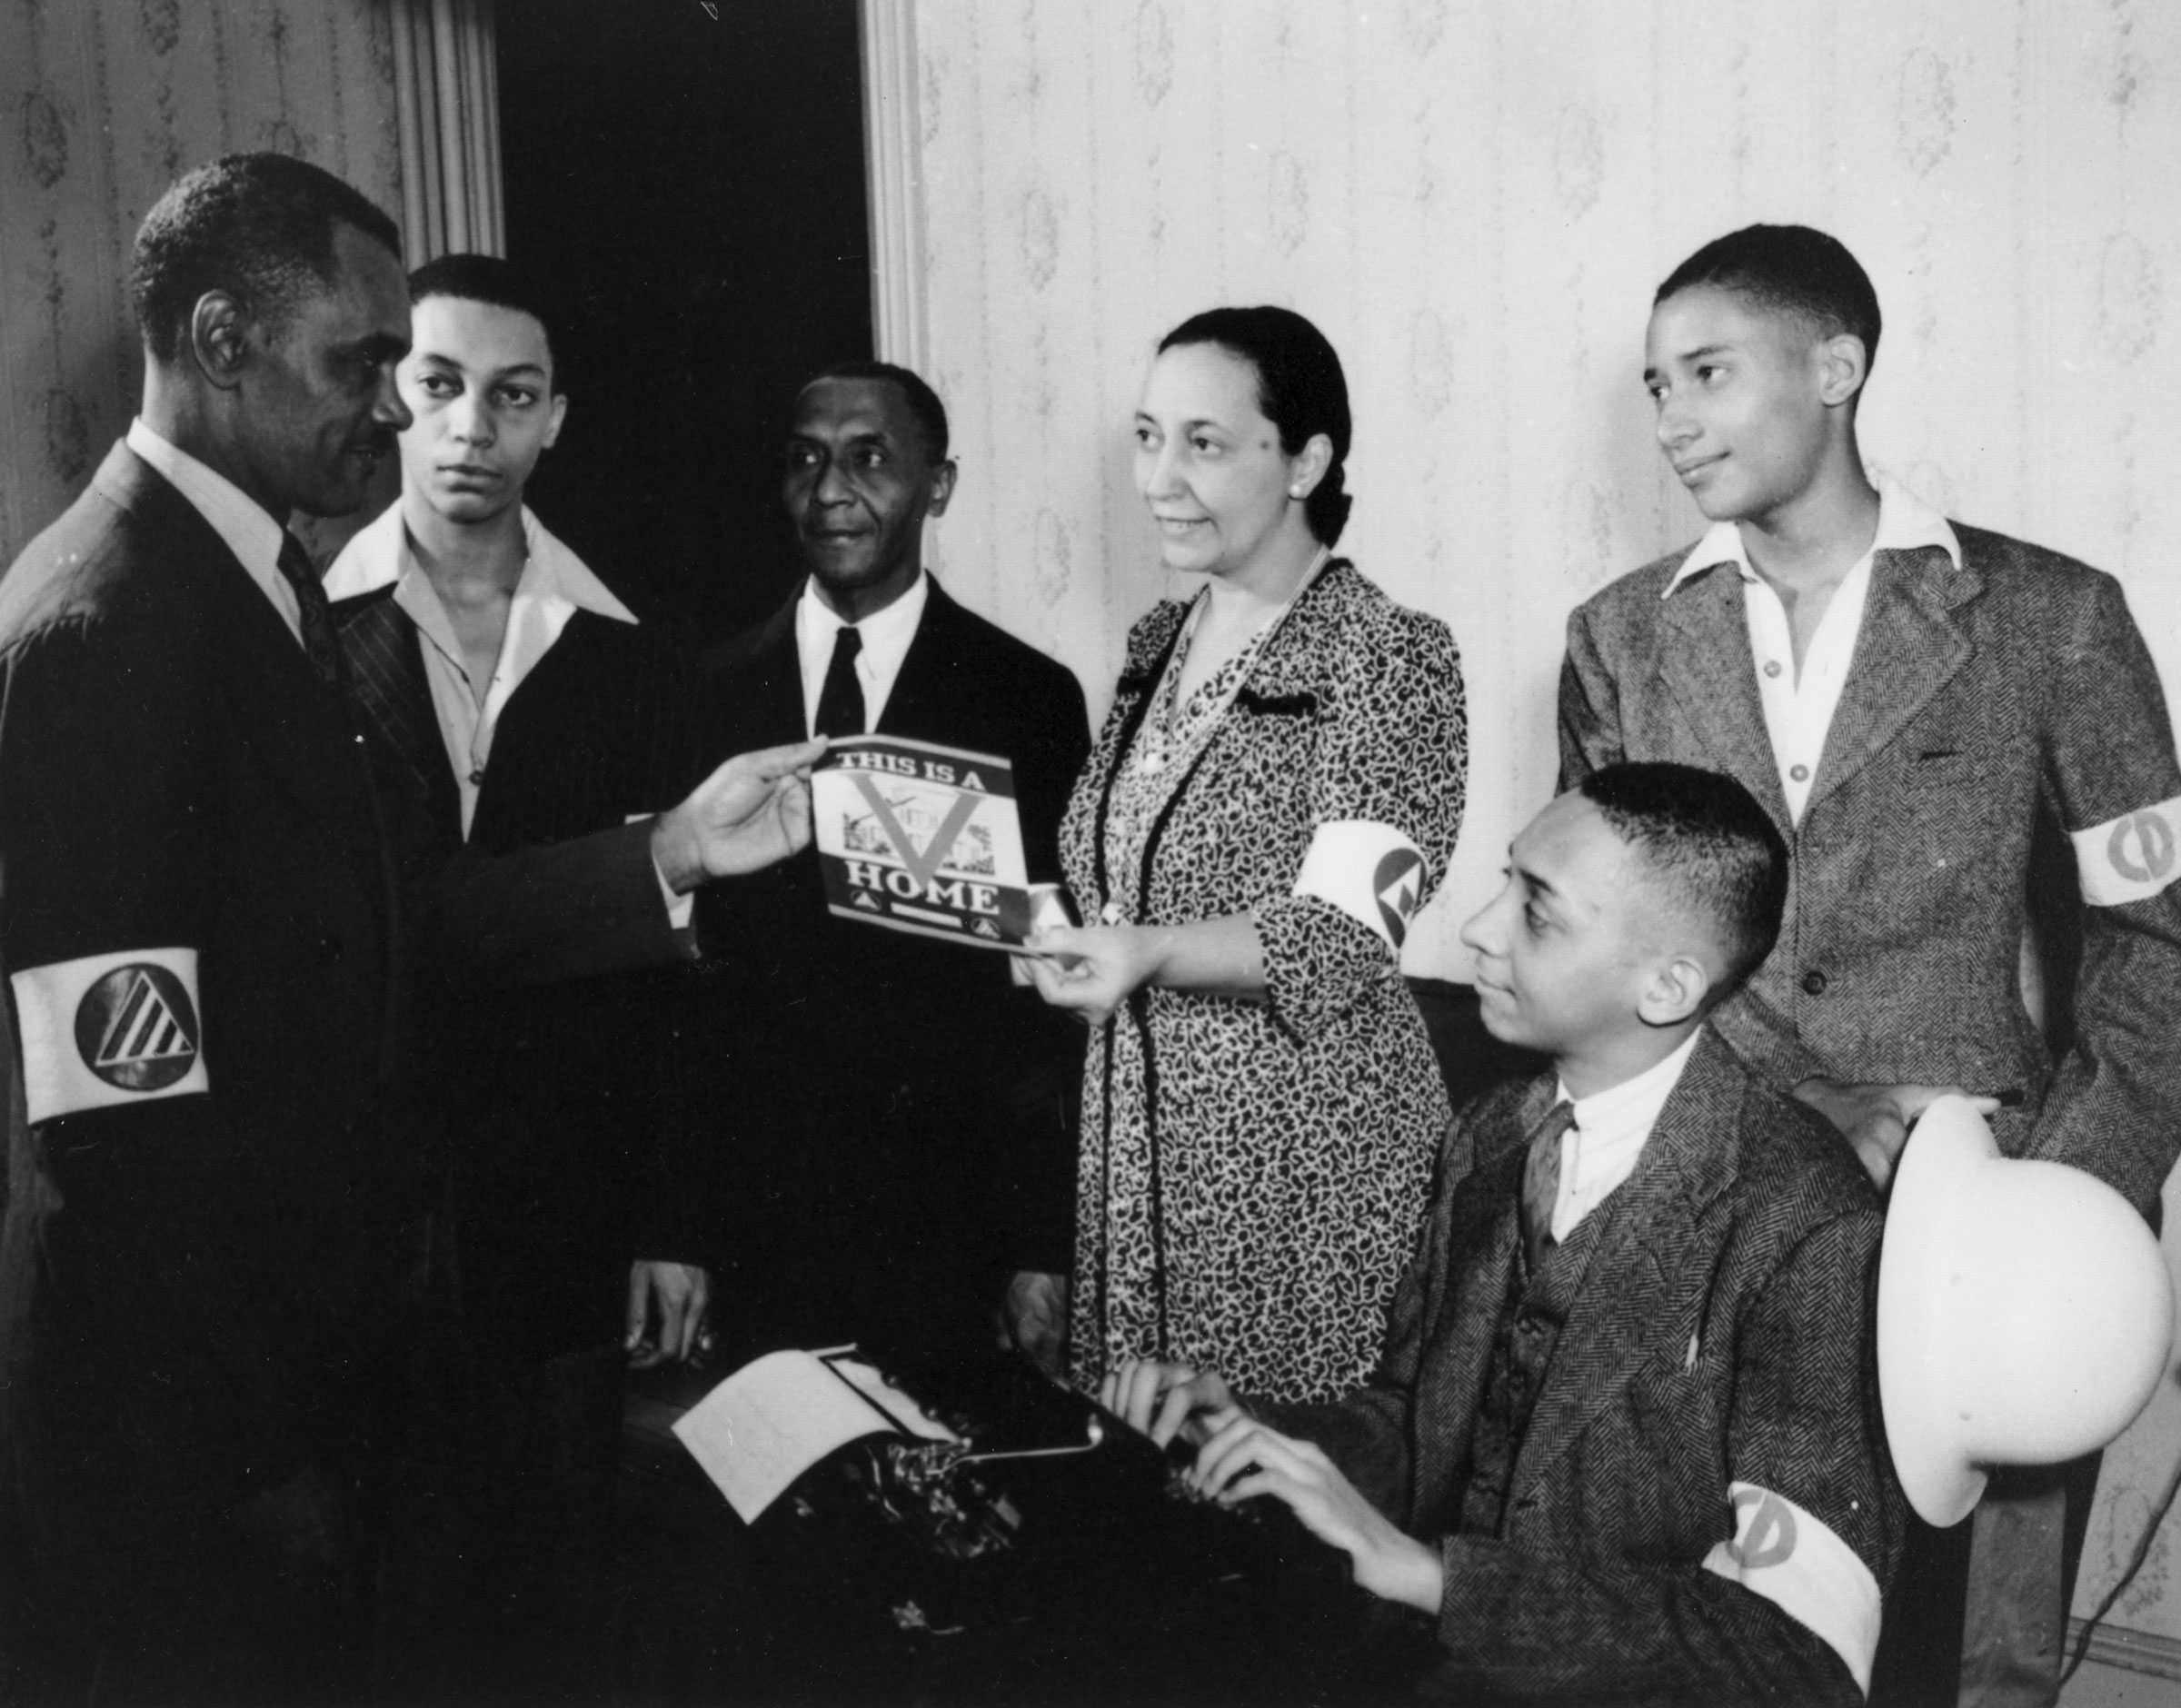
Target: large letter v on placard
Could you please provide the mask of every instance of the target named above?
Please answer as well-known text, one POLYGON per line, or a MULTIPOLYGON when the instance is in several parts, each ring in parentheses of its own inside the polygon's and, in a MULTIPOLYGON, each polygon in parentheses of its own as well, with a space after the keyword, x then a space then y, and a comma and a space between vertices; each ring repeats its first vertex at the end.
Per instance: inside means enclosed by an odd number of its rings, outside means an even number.
POLYGON ((868 803, 892 848, 921 889, 929 887, 954 842, 976 810, 978 798, 968 794, 960 794, 922 850, 918 849, 868 772, 851 772, 852 780, 868 803))

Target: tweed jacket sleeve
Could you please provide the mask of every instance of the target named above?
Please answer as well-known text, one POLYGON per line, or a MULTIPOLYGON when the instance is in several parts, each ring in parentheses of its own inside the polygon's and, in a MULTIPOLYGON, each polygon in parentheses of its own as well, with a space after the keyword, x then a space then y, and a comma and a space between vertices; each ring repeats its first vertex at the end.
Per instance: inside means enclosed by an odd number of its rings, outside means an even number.
POLYGON ((1317 1442, 1379 1511, 1439 1551, 1444 1576, 1431 1684, 1444 1700, 1857 1703, 1876 1641, 1879 1600, 1898 1554, 1900 1505, 1877 1423, 1870 1326, 1881 1216, 1873 1189, 1818 1116, 1762 1086, 1720 1041, 1701 1042, 1630 1179, 1595 1214, 1608 1216, 1544 1375, 1514 1467, 1504 1524, 1489 1534, 1459 1528, 1513 1253, 1524 1140, 1552 1098, 1551 1078, 1498 1087, 1468 1105, 1451 1127, 1421 1247, 1399 1292, 1382 1363, 1367 1387, 1332 1405, 1264 1412, 1268 1422, 1317 1442))
POLYGON ((2166 1042, 2181 962, 2181 774, 2157 673, 2115 579, 2048 551, 1956 521, 1960 562, 1936 549, 1881 554, 1855 660, 1800 821, 1789 820, 1762 716, 1738 582, 1715 571, 1660 599, 1678 559, 1668 557, 1622 578, 1572 615, 1559 709, 1563 782, 1621 758, 1683 760, 1736 775, 1768 809, 1793 848, 1794 882, 1779 948, 1713 1022, 1751 1064, 1784 1086, 1810 1077, 2022 1090, 2027 1106, 1994 1122, 2003 1148, 2083 1167, 2149 1211, 2181 1147, 2181 1057, 2166 1042), (2022 999, 2018 969, 2034 838, 2049 822, 2073 845, 2083 950, 2057 1070, 2022 999))
MULTIPOLYGON (((1320 729, 1309 797, 1314 832, 1350 823, 1383 827, 1412 844, 1423 861, 1406 913, 1387 935, 1330 901, 1302 890, 1264 898, 1253 909, 1264 955, 1270 1005, 1284 1024, 1305 1038, 1350 1005, 1364 985, 1383 978, 1415 913, 1438 888, 1457 839, 1463 813, 1467 752, 1466 711, 1458 650, 1444 623, 1398 606, 1366 583, 1329 634, 1332 667, 1320 700, 1320 729)), ((1371 887, 1373 894, 1394 888, 1383 876, 1371 887)), ((1291 621, 1300 623, 1309 606, 1303 603, 1291 621)), ((1335 588, 1316 589, 1330 600, 1335 588)))
MULTIPOLYGON (((1619 689, 1591 627, 1589 605, 1571 612, 1559 688, 1559 789, 1573 789, 1593 772, 1629 758, 1621 730, 1619 689)), ((1801 1042, 1791 1021, 1767 1003, 1760 993, 1746 988, 1713 1017, 1713 1024, 1742 1057, 1777 1084, 1787 1087, 1830 1072, 1825 1060, 1801 1042)))
POLYGON ((2181 860, 2174 828, 2181 819, 2181 781, 2171 724, 2156 669, 2116 581, 2100 575, 2059 648, 2044 721, 2046 787, 2075 849, 2083 892, 2083 952, 2075 998, 2075 1038, 2058 1069, 2030 1140, 2029 1154, 2080 1167, 2114 1186, 2147 1214, 2181 1151, 2181 1051, 2174 1047, 2174 1025, 2181 1007, 2181 860))
MULTIPOLYGON (((1528 1701, 1690 1703, 1756 1702, 1860 1704, 1864 1692, 1836 1649, 1772 1601, 1723 1574, 1707 1561, 1741 1548, 1752 1561, 1782 1533, 1763 1534, 1763 1496, 1757 1497, 1758 1530, 1745 1524, 1741 1542, 1655 1554, 1535 1551, 1516 1541, 1459 1534, 1439 1540, 1446 1587, 1436 1630, 1443 1655, 1437 1676, 1451 1700, 1470 1700, 1476 1688, 1528 1701)), ((1847 1541, 1882 1583, 1886 1547, 1881 1451, 1858 1375, 1879 1218, 1874 1210, 1840 1216, 1809 1232, 1785 1258, 1735 1329, 1734 1367, 1723 1418, 1686 1416, 1668 1380, 1642 1379, 1655 1429, 1678 1434, 1724 1425, 1727 1485, 1781 1496, 1847 1541)), ((1641 1499, 1644 1478, 1631 1463, 1626 1497, 1641 1499)))

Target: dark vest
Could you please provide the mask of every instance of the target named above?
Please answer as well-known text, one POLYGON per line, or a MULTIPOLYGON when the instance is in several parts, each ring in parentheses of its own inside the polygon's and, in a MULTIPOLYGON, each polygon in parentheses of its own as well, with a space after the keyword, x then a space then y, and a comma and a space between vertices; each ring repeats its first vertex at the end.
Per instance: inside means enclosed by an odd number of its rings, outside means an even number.
POLYGON ((1499 1536, 1502 1531, 1510 1482, 1533 1409, 1566 1320, 1579 1295, 1585 1273, 1609 1216, 1610 1197, 1579 1221, 1566 1242, 1552 1245, 1533 1272, 1518 1238, 1494 1339, 1489 1372, 1472 1435, 1469 1481, 1460 1501, 1457 1533, 1499 1536))

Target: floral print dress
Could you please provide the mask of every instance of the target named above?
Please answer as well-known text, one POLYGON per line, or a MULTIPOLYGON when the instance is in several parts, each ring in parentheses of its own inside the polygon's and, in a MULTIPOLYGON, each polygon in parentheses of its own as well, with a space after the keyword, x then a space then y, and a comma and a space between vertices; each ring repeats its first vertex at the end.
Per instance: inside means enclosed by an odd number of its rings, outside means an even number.
POLYGON ((1190 606, 1165 601, 1135 626, 1116 700, 1061 829, 1068 881, 1086 920, 1158 925, 1251 913, 1263 946, 1269 990, 1263 1003, 1163 988, 1143 988, 1089 1042, 1079 1175, 1072 1373, 1086 1386, 1125 1357, 1171 1357, 1220 1371, 1244 1394, 1287 1402, 1333 1398, 1359 1384, 1374 1363, 1393 1286, 1410 1253, 1449 1107, 1420 1016, 1399 972, 1398 948, 1409 922, 1442 878, 1461 819, 1468 743, 1458 653, 1443 623, 1398 606, 1342 560, 1299 593, 1290 614, 1182 701, 1177 690, 1190 606), (1358 825, 1415 849, 1399 893, 1380 909, 1339 907, 1297 887, 1322 839, 1358 825))

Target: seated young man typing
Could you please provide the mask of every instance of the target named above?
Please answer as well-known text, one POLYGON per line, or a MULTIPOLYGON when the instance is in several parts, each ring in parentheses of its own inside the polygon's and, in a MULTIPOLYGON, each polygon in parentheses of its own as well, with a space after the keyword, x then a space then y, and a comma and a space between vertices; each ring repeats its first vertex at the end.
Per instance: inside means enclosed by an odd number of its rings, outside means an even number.
POLYGON ((1550 804, 1514 839, 1506 889, 1466 927, 1485 1022, 1496 1037, 1549 1055, 1555 1072, 1484 1094, 1450 1127, 1419 1248, 1398 1292, 1380 1365, 1366 1387, 1331 1405, 1271 1408, 1236 1399, 1218 1375, 1165 1363, 1126 1365, 1107 1379, 1104 1403, 1161 1443, 1183 1430, 1200 1445, 1193 1478, 1226 1501, 1269 1494, 1351 1559, 1359 1585, 1435 1621, 1439 1683, 1451 1693, 1582 1701, 1859 1703, 1868 1684, 1883 1591, 1898 1554, 1904 1511, 1879 1430, 1870 1330, 1881 1210, 1870 1181, 1823 1118, 1758 1081, 1703 1019, 1773 946, 1787 889, 1787 850, 1757 803, 1732 780, 1678 764, 1621 764, 1603 769, 1550 804))

